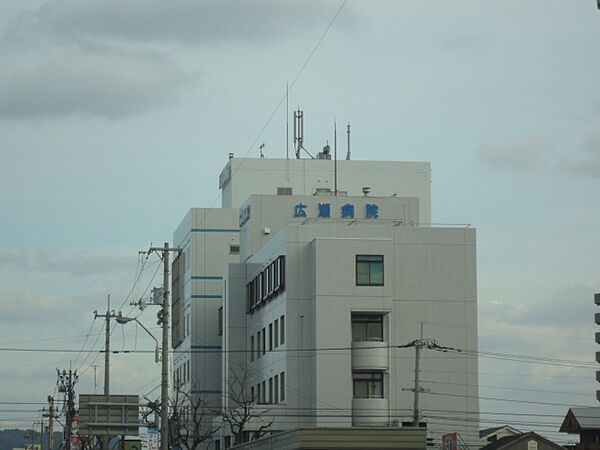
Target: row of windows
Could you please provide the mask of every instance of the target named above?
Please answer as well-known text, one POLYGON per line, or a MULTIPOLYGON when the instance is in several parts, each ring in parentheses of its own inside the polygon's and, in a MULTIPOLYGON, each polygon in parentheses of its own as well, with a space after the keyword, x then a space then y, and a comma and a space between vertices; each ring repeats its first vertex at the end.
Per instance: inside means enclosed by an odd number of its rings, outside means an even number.
POLYGON ((277 404, 285 401, 285 373, 281 372, 280 374, 269 378, 268 381, 263 381, 255 386, 257 387, 251 386, 251 395, 253 400, 258 404, 277 404))
POLYGON ((190 359, 174 370, 173 374, 174 386, 177 387, 183 385, 188 382, 191 382, 191 376, 190 359))
POLYGON ((285 288, 285 256, 281 255, 257 275, 252 281, 247 284, 247 306, 246 311, 251 313, 257 308, 261 306, 276 295, 285 288))
POLYGON ((265 327, 258 331, 255 340, 255 336, 250 336, 250 357, 251 361, 259 358, 268 351, 272 351, 285 343, 285 317, 283 314, 280 318, 269 324, 268 329, 265 327))

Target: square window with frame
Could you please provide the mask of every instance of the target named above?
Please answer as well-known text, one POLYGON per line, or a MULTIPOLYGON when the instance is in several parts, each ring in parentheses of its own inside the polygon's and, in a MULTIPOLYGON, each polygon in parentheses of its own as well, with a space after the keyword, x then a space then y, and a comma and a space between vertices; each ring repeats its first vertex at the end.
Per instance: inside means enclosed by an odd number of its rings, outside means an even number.
POLYGON ((383 372, 353 372, 353 398, 384 398, 383 381, 383 372))
POLYGON ((383 315, 379 314, 352 314, 352 338, 353 342, 383 342, 384 338, 383 315))
POLYGON ((383 255, 356 255, 356 286, 384 286, 384 259, 383 255))

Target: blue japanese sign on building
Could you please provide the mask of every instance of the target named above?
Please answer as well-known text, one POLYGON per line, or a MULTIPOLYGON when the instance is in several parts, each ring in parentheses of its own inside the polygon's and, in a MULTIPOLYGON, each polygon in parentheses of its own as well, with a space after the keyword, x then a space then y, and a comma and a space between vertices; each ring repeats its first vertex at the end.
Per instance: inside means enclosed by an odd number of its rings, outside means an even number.
MULTIPOLYGON (((317 217, 322 218, 331 218, 331 203, 318 203, 317 208, 317 217)), ((365 204, 364 218, 370 219, 379 217, 379 206, 376 204, 365 204)), ((340 207, 340 218, 355 218, 355 206, 348 203, 340 207)), ((294 217, 307 217, 307 205, 300 203, 295 205, 294 210, 294 217)))

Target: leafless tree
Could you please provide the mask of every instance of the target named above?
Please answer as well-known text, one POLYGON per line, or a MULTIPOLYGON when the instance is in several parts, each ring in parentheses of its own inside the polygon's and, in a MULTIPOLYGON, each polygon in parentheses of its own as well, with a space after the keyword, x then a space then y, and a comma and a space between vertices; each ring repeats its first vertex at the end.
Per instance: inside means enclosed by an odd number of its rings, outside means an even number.
POLYGON ((170 402, 169 421, 170 447, 177 445, 181 448, 188 450, 193 450, 197 449, 199 445, 211 439, 214 434, 218 431, 220 427, 215 427, 210 424, 205 424, 204 420, 207 415, 207 404, 201 397, 195 396, 183 390, 179 382, 175 387, 173 396, 170 402))
POLYGON ((262 408, 257 408, 257 399, 252 398, 249 383, 250 374, 247 366, 241 366, 239 370, 233 371, 228 384, 229 389, 226 398, 227 404, 220 409, 218 413, 234 437, 234 444, 239 444, 248 440, 248 436, 252 435, 253 439, 257 439, 265 435, 273 423, 273 418, 268 416, 269 411, 262 408), (257 428, 253 427, 250 431, 247 430, 249 423, 261 425, 257 428))

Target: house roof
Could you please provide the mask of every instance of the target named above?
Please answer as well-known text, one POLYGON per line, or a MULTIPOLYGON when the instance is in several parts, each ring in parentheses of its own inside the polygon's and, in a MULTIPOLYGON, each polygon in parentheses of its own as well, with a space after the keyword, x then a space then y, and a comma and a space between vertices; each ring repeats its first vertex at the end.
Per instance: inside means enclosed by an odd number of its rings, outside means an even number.
POLYGON ((508 425, 502 425, 504 426, 499 426, 480 430, 479 435, 480 439, 482 439, 487 436, 492 435, 499 431, 503 429, 505 429, 513 433, 514 434, 522 434, 522 432, 508 425))
POLYGON ((530 432, 512 436, 507 436, 492 442, 485 446, 479 450, 500 450, 506 447, 519 441, 533 438, 537 441, 542 441, 551 447, 558 449, 564 449, 561 446, 541 436, 534 432, 530 432))
POLYGON ((560 431, 570 433, 576 433, 587 430, 600 430, 600 407, 579 407, 569 409, 561 426, 560 431))

